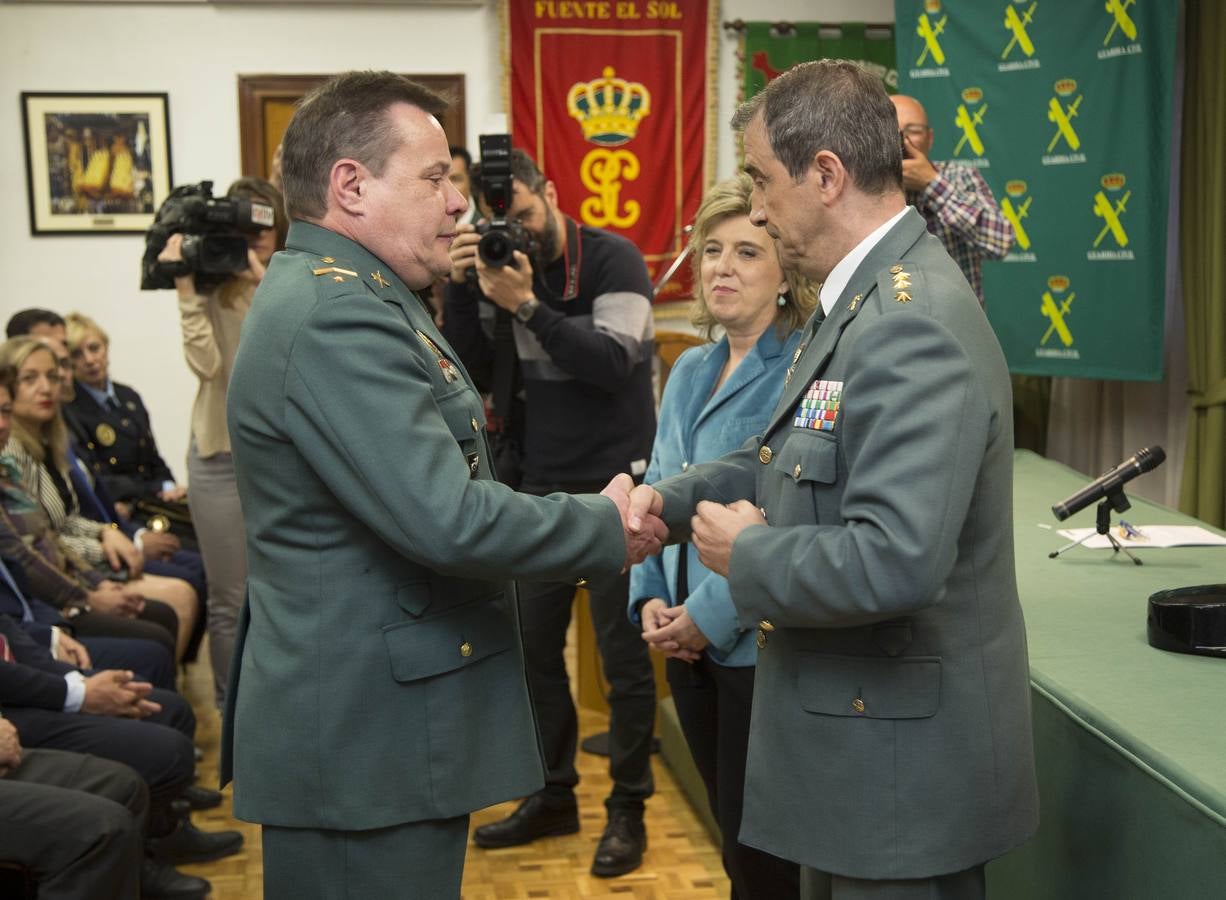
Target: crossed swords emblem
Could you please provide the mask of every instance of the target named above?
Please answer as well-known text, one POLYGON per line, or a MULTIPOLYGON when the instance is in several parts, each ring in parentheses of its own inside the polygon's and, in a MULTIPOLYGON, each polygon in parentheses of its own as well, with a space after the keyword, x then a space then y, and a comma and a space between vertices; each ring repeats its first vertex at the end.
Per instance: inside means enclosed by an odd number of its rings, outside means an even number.
POLYGON ((1118 28, 1130 40, 1135 40, 1137 36, 1137 29, 1135 23, 1128 14, 1127 9, 1134 4, 1135 0, 1106 0, 1105 10, 1113 14, 1113 23, 1103 42, 1105 47, 1111 40, 1118 28))
POLYGON ((984 145, 978 133, 977 127, 981 124, 988 106, 985 102, 972 116, 964 104, 959 104, 955 118, 955 123, 963 130, 963 135, 955 147, 954 156, 959 155, 963 147, 969 142, 973 151, 978 157, 984 153, 984 145))
POLYGON ((1071 150, 1076 151, 1080 146, 1080 140, 1076 132, 1072 127, 1071 120, 1077 116, 1079 106, 1083 95, 1079 95, 1066 109, 1061 103, 1057 97, 1050 98, 1049 102, 1048 119, 1057 125, 1057 130, 1047 148, 1047 153, 1051 153, 1059 139, 1063 136, 1068 144, 1071 150))
POLYGON ((921 13, 918 20, 917 33, 925 42, 925 48, 916 62, 917 66, 923 65, 926 58, 930 53, 937 66, 945 63, 945 55, 937 39, 943 31, 948 19, 948 15, 943 16, 934 23, 930 22, 926 13, 921 13))
POLYGON ((1031 244, 1028 234, 1022 224, 1022 220, 1026 218, 1032 198, 1028 197, 1019 207, 1014 207, 1009 197, 1003 197, 1000 203, 1001 211, 1012 226, 1018 245, 1022 250, 1028 250, 1031 244))
POLYGON ((1015 46, 1020 46, 1024 54, 1028 57, 1033 56, 1035 49, 1033 43, 1026 31, 1026 26, 1030 24, 1037 4, 1037 0, 1019 17, 1014 5, 1007 6, 1005 12, 1004 26, 1012 32, 1013 36, 1000 57, 1006 59, 1015 46))
POLYGON ((1129 239, 1120 221, 1120 215, 1125 211, 1126 205, 1131 195, 1130 189, 1113 206, 1101 190, 1095 193, 1093 210, 1095 215, 1103 219, 1105 223, 1093 243, 1093 247, 1097 247, 1110 230, 1120 248, 1126 247, 1129 239))

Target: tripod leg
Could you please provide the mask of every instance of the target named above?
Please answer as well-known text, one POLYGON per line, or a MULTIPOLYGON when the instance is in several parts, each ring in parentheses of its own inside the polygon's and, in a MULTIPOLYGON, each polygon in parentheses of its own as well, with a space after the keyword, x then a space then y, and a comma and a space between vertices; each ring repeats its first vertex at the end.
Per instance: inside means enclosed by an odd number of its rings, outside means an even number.
POLYGON ((1129 558, 1135 565, 1140 566, 1144 563, 1126 548, 1112 535, 1108 532, 1107 536, 1114 549, 1115 554, 1121 552, 1129 558))

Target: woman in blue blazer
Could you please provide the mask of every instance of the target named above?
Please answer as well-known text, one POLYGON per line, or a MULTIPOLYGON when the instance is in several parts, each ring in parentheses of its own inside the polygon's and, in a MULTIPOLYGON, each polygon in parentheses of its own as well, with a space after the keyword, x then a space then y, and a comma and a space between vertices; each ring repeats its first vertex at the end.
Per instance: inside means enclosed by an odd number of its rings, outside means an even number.
MULTIPOLYGON (((719 341, 685 351, 672 368, 662 399, 656 438, 645 480, 650 484, 733 450, 764 429, 781 392, 803 325, 815 306, 816 290, 800 276, 784 272, 769 234, 749 222, 751 181, 744 174, 713 186, 699 208, 690 241, 697 278, 694 321, 709 337, 722 330, 719 341)), ((668 655, 666 670, 681 725, 723 835, 723 863, 731 882, 733 899, 797 897, 797 865, 738 843, 756 655, 753 633, 740 630, 726 580, 706 570, 692 546, 681 543, 635 567, 631 575, 630 614, 654 648, 668 655), (706 638, 706 649, 696 654, 678 649, 675 642, 652 640, 653 631, 672 622, 685 623, 706 638)))

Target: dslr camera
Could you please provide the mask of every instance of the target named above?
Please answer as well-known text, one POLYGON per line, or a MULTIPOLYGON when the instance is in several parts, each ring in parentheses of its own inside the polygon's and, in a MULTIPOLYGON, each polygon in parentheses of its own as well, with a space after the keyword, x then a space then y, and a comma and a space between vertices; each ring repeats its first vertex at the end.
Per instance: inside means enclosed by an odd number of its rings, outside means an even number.
MULTIPOLYGON (((479 176, 483 200, 490 213, 489 220, 476 223, 476 231, 481 236, 478 245, 479 258, 489 267, 514 266, 514 252, 518 250, 529 255, 536 250, 536 242, 522 226, 507 219, 513 193, 511 155, 511 138, 509 134, 479 136, 480 161, 479 176)), ((475 268, 468 271, 475 279, 475 268)))
POLYGON ((146 247, 142 263, 141 290, 153 290, 174 288, 174 278, 188 274, 195 275, 198 291, 207 292, 233 274, 248 269, 248 245, 245 235, 276 226, 273 206, 243 197, 212 197, 212 181, 203 181, 198 184, 181 186, 173 190, 156 213, 154 224, 146 234, 146 247), (182 263, 160 263, 157 258, 173 233, 183 233, 182 263))

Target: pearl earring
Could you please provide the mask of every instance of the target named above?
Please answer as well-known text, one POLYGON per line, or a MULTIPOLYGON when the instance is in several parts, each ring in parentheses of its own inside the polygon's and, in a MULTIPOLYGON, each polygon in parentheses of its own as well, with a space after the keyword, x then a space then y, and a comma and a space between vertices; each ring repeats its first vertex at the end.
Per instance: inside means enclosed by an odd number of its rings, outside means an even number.
POLYGON ((780 308, 786 306, 787 302, 787 294, 780 294, 777 299, 777 304, 780 308))

